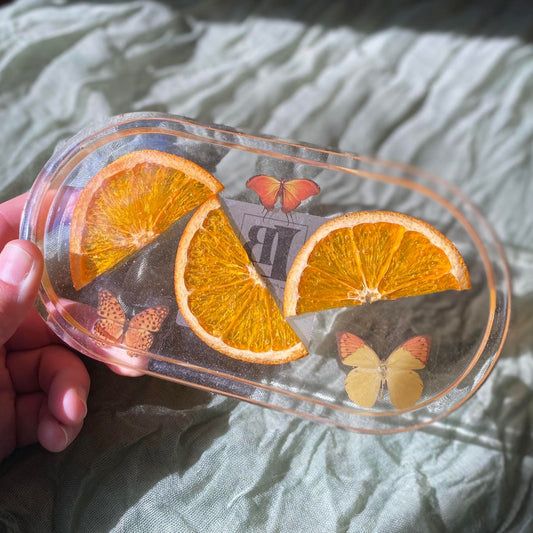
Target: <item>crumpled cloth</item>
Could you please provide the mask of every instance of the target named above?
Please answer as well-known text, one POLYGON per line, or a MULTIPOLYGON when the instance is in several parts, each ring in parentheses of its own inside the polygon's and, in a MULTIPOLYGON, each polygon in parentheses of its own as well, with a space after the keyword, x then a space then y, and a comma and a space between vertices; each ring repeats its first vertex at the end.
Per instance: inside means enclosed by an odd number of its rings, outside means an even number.
POLYGON ((533 527, 533 337, 530 318, 533 301, 533 180, 533 80, 532 9, 529 2, 344 2, 339 0, 302 2, 235 0, 101 2, 21 0, 0 7, 0 197, 1 201, 27 190, 57 144, 94 120, 130 111, 162 111, 371 156, 418 165, 454 183, 479 206, 503 242, 513 276, 513 314, 507 342, 492 375, 475 395, 453 414, 417 431, 383 436, 357 434, 150 377, 131 379, 112 374, 103 364, 84 358, 93 379, 88 416, 80 437, 63 453, 51 454, 36 445, 17 451, 0 465, 0 531, 310 532, 409 531, 530 531, 533 527))

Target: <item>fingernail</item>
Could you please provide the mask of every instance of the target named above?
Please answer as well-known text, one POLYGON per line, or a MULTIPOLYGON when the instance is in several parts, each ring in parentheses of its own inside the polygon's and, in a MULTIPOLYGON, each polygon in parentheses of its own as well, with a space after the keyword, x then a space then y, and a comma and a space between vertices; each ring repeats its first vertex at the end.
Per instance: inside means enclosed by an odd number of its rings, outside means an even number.
POLYGON ((66 448, 69 444, 69 438, 67 430, 62 426, 61 425, 59 426, 64 436, 64 444, 63 448, 66 448))
POLYGON ((65 394, 63 402, 63 406, 65 413, 70 420, 74 422, 78 422, 84 419, 87 413, 87 407, 84 393, 80 390, 74 389, 70 389, 65 394))
POLYGON ((4 248, 0 254, 0 280, 12 286, 18 286, 27 278, 31 271, 34 263, 34 258, 20 246, 16 244, 8 243, 4 248))
POLYGON ((77 393, 79 401, 82 406, 82 412, 81 410, 83 420, 86 417, 87 413, 87 404, 85 399, 87 394, 82 393, 84 392, 78 390, 77 393))

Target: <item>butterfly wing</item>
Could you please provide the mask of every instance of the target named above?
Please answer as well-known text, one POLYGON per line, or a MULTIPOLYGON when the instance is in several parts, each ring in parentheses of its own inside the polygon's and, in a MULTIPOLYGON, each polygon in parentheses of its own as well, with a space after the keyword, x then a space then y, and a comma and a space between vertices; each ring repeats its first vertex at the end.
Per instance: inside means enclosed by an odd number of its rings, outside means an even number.
POLYGON ((391 368, 407 370, 418 370, 424 368, 427 362, 429 355, 431 340, 429 336, 417 336, 410 339, 394 350, 386 361, 387 368, 391 368))
POLYGON ((344 365, 368 369, 377 369, 380 364, 380 360, 375 351, 366 344, 360 337, 348 332, 337 332, 337 342, 339 355, 344 365))
POLYGON ((121 338, 123 331, 123 325, 121 325, 116 322, 106 319, 98 319, 95 323, 93 327, 93 333, 102 340, 117 341, 121 338))
POLYGON ((108 290, 100 290, 98 296, 98 303, 97 312, 100 317, 118 322, 124 324, 126 319, 125 313, 118 299, 108 290))
POLYGON ((108 290, 99 290, 98 299, 97 313, 100 317, 95 323, 93 327, 93 333, 97 336, 104 340, 118 341, 121 338, 126 320, 126 315, 118 299, 108 290))
POLYGON ((356 404, 362 407, 369 408, 373 407, 377 399, 382 384, 381 376, 377 368, 373 369, 363 368, 355 368, 349 372, 345 382, 345 389, 350 399, 356 404))
POLYGON ((307 179, 294 179, 292 180, 281 182, 282 193, 281 194, 282 212, 287 213, 297 208, 303 201, 312 196, 319 194, 320 188, 314 181, 307 179))
POLYGON ((401 409, 410 407, 417 403, 420 398, 423 391, 423 382, 420 376, 414 371, 408 370, 388 369, 386 380, 390 398, 393 405, 396 409, 401 409))
MULTIPOLYGON (((159 331, 163 322, 169 313, 169 309, 164 306, 156 306, 158 307, 148 308, 134 316, 130 321, 129 325, 124 335, 124 342, 126 346, 140 350, 148 351, 153 342, 153 333, 159 331)), ((134 352, 127 352, 133 356, 137 354, 134 352)))
POLYGON ((346 391, 350 399, 356 404, 362 407, 373 407, 377 399, 382 384, 382 380, 379 368, 381 363, 375 351, 366 344, 360 337, 348 332, 337 332, 337 339, 338 351, 343 364, 355 367, 347 376, 345 382, 346 391))
POLYGON ((279 195, 281 191, 281 181, 277 178, 265 175, 257 175, 247 180, 246 187, 255 192, 259 197, 262 204, 268 211, 272 211, 274 208, 279 195))
POLYGON ((414 370, 418 370, 424 368, 428 359, 431 341, 429 336, 417 336, 407 341, 391 353, 386 362, 386 380, 391 401, 394 406, 398 409, 410 407, 418 402, 423 391, 423 382, 421 378, 414 370))
MULTIPOLYGON (((125 337, 125 343, 127 347, 134 348, 137 350, 148 351, 153 343, 153 333, 145 330, 135 329, 130 329, 126 330, 125 337)), ((135 351, 128 351, 128 354, 133 357, 135 357, 139 354, 135 351)))
POLYGON ((168 307, 164 306, 158 306, 146 309, 134 316, 130 321, 129 327, 146 330, 151 332, 155 332, 159 331, 163 322, 168 315, 169 311, 168 307))

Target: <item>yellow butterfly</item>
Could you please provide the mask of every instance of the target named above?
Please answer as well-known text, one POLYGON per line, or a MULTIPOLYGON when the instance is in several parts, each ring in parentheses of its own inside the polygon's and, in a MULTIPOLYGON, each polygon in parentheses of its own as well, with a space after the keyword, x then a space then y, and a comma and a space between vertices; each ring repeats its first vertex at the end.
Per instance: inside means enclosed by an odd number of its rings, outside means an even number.
MULTIPOLYGON (((109 340, 122 343, 129 347, 141 350, 148 351, 153 342, 153 333, 158 332, 170 310, 165 306, 158 306, 146 309, 132 317, 129 321, 118 299, 108 290, 99 290, 97 313, 100 318, 95 323, 93 327, 93 333, 98 337, 104 340, 109 340)), ((128 351, 129 356, 137 356, 136 352, 128 351)))
POLYGON ((375 351, 356 335, 346 332, 337 332, 338 351, 343 364, 354 367, 349 373, 345 381, 346 391, 351 400, 359 406, 369 408, 373 407, 380 393, 382 398, 386 383, 392 404, 397 409, 407 408, 417 403, 421 396, 423 389, 423 381, 415 371, 425 367, 429 354, 431 341, 429 336, 417 336, 410 339, 394 350, 385 361, 379 359, 375 351))

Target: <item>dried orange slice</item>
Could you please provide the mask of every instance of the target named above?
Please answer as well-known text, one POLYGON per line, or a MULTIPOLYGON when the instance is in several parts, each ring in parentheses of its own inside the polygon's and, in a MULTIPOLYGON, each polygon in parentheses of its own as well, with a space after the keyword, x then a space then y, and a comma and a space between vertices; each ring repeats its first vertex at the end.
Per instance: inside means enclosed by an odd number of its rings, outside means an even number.
POLYGON ((175 269, 175 289, 178 306, 184 318, 196 335, 212 348, 233 358, 255 363, 275 364, 287 362, 306 355, 307 351, 283 316, 264 281, 257 272, 215 196, 201 206, 188 223, 179 243, 175 269))
POLYGON ((471 288, 469 273, 462 257, 451 241, 429 224, 404 214, 382 211, 352 213, 335 218, 322 225, 308 240, 299 252, 289 272, 284 295, 284 313, 287 317, 326 309, 357 305, 378 300, 393 300, 401 297, 427 294, 450 289, 461 290, 471 288))
POLYGON ((70 233, 70 266, 74 288, 79 289, 118 264, 127 257, 152 241, 178 219, 224 187, 209 172, 191 161, 169 153, 152 150, 141 150, 126 154, 105 167, 92 178, 83 189, 74 209, 70 233))

